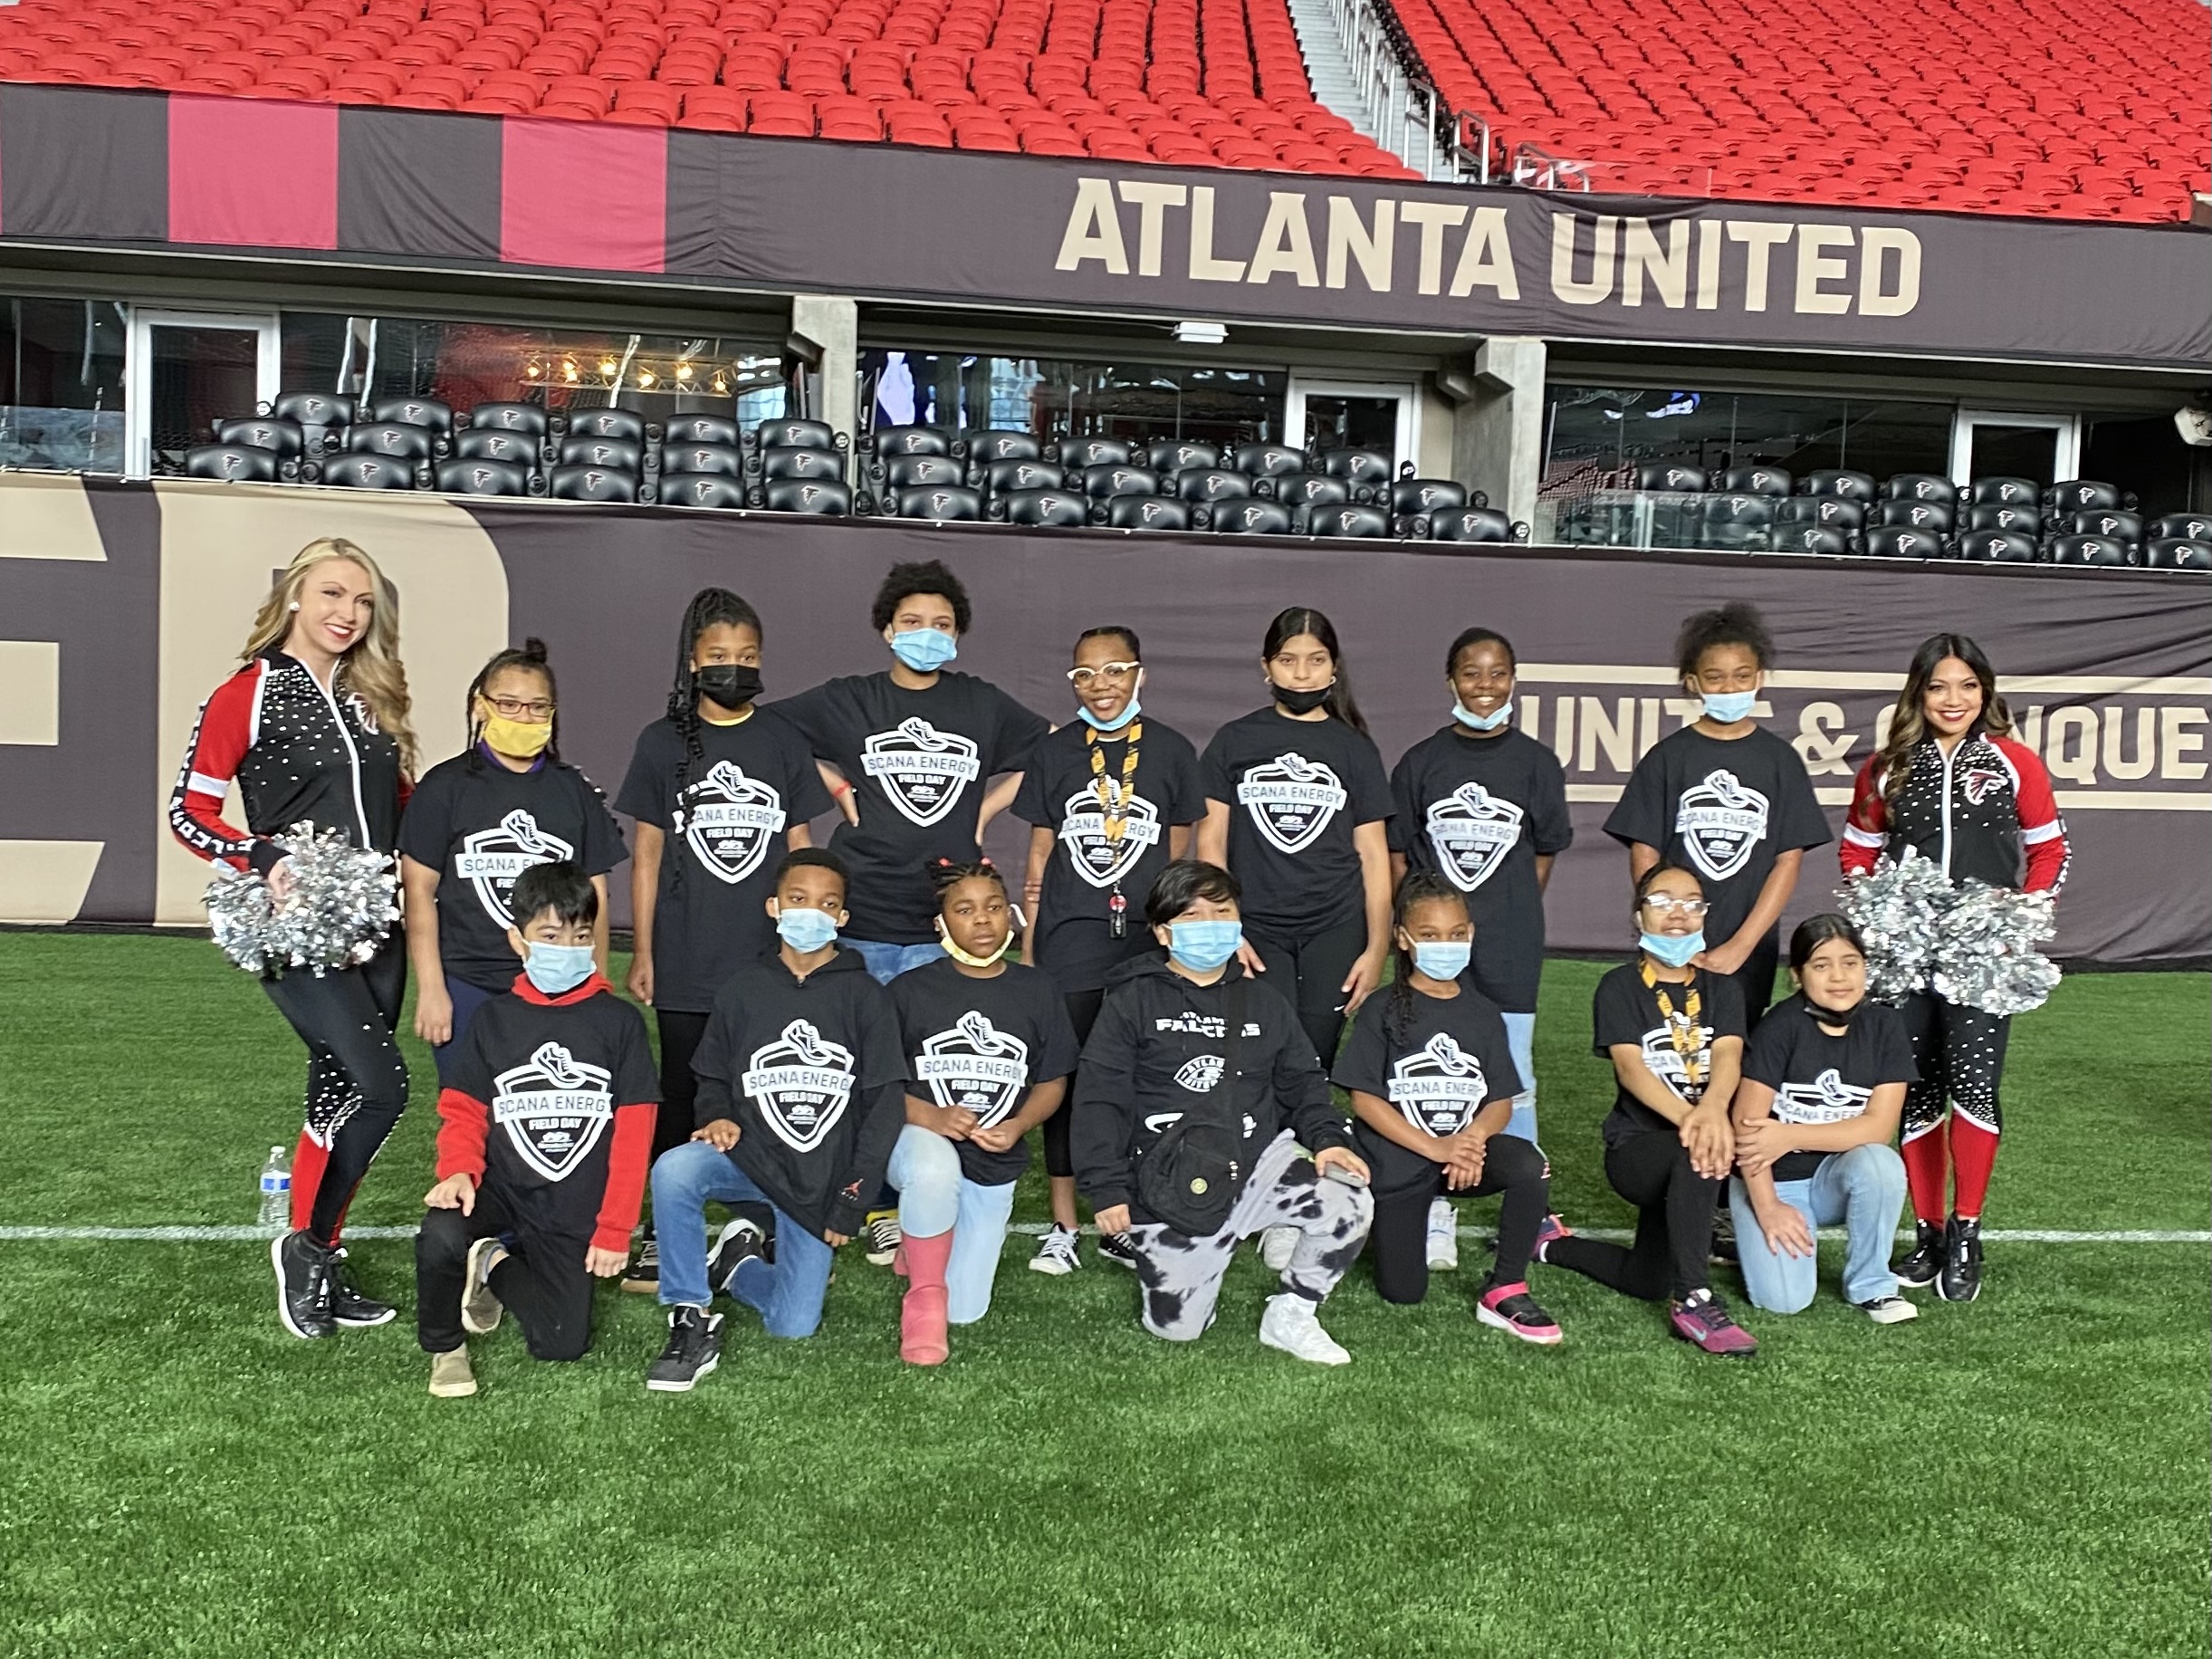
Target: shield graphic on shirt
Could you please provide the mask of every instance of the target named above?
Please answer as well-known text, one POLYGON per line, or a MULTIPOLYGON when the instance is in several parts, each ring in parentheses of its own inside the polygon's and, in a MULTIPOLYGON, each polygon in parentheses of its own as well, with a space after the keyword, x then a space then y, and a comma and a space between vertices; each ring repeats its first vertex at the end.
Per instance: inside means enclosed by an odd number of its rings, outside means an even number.
POLYGON ((682 796, 682 830, 685 842, 709 873, 729 885, 742 882, 760 868, 775 836, 784 830, 787 818, 777 791, 765 782, 748 777, 734 762, 725 760, 715 762, 702 780, 687 787, 682 796))
POLYGON ((611 1077, 607 1069, 576 1060, 564 1046, 550 1040, 541 1045, 525 1064, 499 1074, 494 1080, 492 1117, 524 1164, 551 1182, 560 1182, 586 1158, 598 1143, 612 1117, 611 1077))
POLYGON ((847 1109, 854 1083, 854 1057, 848 1049, 823 1039, 809 1021, 796 1019, 785 1027, 776 1040, 755 1050, 740 1080, 743 1093, 750 1098, 772 1132, 793 1149, 803 1154, 819 1146, 847 1109))
POLYGON ((1105 816, 1095 787, 1087 787, 1068 797, 1058 834, 1076 875, 1093 887, 1109 888, 1123 879, 1161 835, 1156 808, 1141 795, 1131 794, 1126 801, 1125 827, 1118 842, 1108 840, 1105 816))
POLYGON ((1835 1123, 1862 1115, 1872 1091, 1844 1083, 1836 1069, 1829 1068, 1821 1072, 1811 1084, 1786 1083, 1776 1094, 1774 1115, 1785 1122, 1807 1125, 1835 1123))
MULTIPOLYGON (((1688 1082, 1688 1070, 1681 1053, 1677 1050, 1671 1027, 1664 1024, 1646 1031, 1639 1040, 1644 1061, 1651 1072, 1684 1101, 1694 1104, 1702 1098, 1703 1085, 1692 1088, 1688 1082)), ((1701 1021, 1696 1031, 1693 1050, 1709 1048, 1712 1040, 1712 1028, 1701 1021)), ((1672 1017, 1673 1026, 1688 1032, 1690 1025, 1686 1012, 1677 1009, 1672 1017)))
POLYGON ((1390 1098, 1412 1126, 1432 1136, 1443 1136, 1460 1133, 1484 1103, 1488 1094, 1487 1079, 1478 1058, 1463 1050, 1449 1033, 1437 1032, 1420 1048, 1394 1063, 1389 1085, 1390 1098))
POLYGON ((1334 770, 1323 762, 1309 762, 1293 752, 1247 769, 1237 787, 1238 799, 1267 840, 1285 855, 1295 855, 1313 844, 1349 798, 1334 770))
POLYGON ((455 859, 455 874, 470 882, 484 912, 501 930, 513 925, 509 902, 513 881, 522 871, 537 864, 570 858, 574 850, 567 841, 541 830, 528 810, 517 808, 508 812, 495 826, 466 835, 455 859))
POLYGON ((977 744, 967 737, 940 731, 919 716, 906 719, 892 731, 869 735, 863 743, 863 770, 877 781, 895 807, 914 823, 926 827, 938 823, 950 813, 980 772, 977 744))
POLYGON ((1724 881, 1741 872, 1767 830, 1769 803, 1766 794, 1741 784, 1733 772, 1719 768, 1681 794, 1674 828, 1695 867, 1710 880, 1724 881))
POLYGON ((1478 782, 1462 783, 1450 795, 1429 805, 1424 824, 1439 867, 1461 891, 1472 893, 1489 878, 1520 839, 1525 812, 1521 806, 1489 793, 1478 782))
POLYGON ((998 1030, 981 1011, 969 1011, 951 1029, 926 1038, 914 1060, 916 1080, 926 1084, 938 1107, 973 1111, 984 1128, 1000 1123, 1017 1107, 1029 1083, 1028 1047, 1021 1039, 998 1030))

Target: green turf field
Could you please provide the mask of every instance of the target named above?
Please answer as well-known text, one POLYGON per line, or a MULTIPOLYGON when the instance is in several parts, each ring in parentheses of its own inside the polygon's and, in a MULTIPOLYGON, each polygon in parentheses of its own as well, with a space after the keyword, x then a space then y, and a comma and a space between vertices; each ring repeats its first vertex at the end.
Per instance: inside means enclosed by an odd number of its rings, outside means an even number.
MULTIPOLYGON (((1833 1296, 1792 1320, 1746 1316, 1764 1348, 1751 1362, 1714 1361, 1664 1338, 1659 1315, 1559 1271, 1534 1270, 1567 1342, 1539 1352, 1473 1324, 1476 1246, 1419 1309, 1386 1309, 1357 1271, 1326 1315, 1356 1360, 1340 1372, 1304 1367, 1253 1341, 1265 1275, 1241 1259, 1211 1334, 1184 1348, 1141 1334, 1128 1276, 1095 1264, 1068 1281, 1027 1273, 1015 1239, 992 1315, 930 1374, 897 1363, 895 1280, 846 1251, 819 1338, 772 1347, 738 1311, 722 1369, 690 1396, 646 1396, 640 1377, 661 1337, 646 1299, 604 1291, 597 1350, 574 1367, 532 1365, 511 1328, 476 1345, 477 1398, 432 1402, 408 1322, 303 1345, 279 1329, 262 1248, 244 1243, 0 1242, 0 1654, 1192 1654, 1867 1655, 2204 1654, 2207 1636, 2207 1247, 2199 1243, 1992 1243, 1983 1300, 1879 1330, 1833 1296)), ((295 1132, 302 1051, 254 984, 196 939, 0 935, 0 1225, 246 1224, 266 1147, 295 1132)), ((1990 1229, 2201 1230, 2212 1225, 2212 983, 2203 975, 2080 976, 2016 1025, 1990 1229)), ((1537 1035, 1545 1138, 1570 1222, 1623 1224, 1598 1166, 1596 1128, 1611 1090, 1586 1047, 1592 964, 1553 963, 1537 1035)), ((433 1071, 414 1044, 417 1101, 355 1206, 357 1223, 411 1223, 431 1176, 433 1071)), ((365 1284, 411 1303, 409 1245, 374 1239, 354 1248, 365 1284)))

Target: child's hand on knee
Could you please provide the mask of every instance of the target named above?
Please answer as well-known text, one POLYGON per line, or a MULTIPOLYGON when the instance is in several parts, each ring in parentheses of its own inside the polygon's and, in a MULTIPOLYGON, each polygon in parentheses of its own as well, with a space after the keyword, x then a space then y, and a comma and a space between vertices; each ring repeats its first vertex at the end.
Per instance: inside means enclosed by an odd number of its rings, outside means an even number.
POLYGON ((464 1171, 449 1176, 434 1185, 425 1195, 424 1203, 428 1208, 458 1209, 465 1215, 473 1214, 476 1186, 474 1179, 464 1171))

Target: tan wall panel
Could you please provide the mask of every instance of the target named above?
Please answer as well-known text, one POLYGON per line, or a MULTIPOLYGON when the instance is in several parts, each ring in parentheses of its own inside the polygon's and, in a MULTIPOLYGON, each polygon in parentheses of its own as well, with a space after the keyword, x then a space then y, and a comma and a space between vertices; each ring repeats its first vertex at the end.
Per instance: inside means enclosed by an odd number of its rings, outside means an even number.
POLYGON ((106 552, 81 480, 75 476, 15 473, 6 477, 7 502, 5 513, 0 513, 0 558, 45 559, 95 562, 106 561, 106 552))
MULTIPOLYGON (((156 484, 162 508, 159 757, 151 805, 160 826, 155 916, 164 923, 201 923, 208 866, 177 844, 167 827, 167 801, 200 704, 232 669, 272 578, 303 545, 324 535, 352 539, 376 559, 398 592, 402 655, 407 667, 423 766, 457 752, 465 741, 464 695, 477 666, 507 643, 508 592, 504 568, 491 540, 465 511, 445 498, 284 486, 156 484)), ((235 789, 225 809, 230 822, 243 823, 235 789)))

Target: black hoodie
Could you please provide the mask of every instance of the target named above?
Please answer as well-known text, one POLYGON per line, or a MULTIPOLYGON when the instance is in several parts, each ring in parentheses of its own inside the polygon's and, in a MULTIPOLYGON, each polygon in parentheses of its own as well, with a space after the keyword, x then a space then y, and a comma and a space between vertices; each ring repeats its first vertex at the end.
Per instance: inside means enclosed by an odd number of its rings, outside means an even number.
POLYGON ((1079 1064, 1072 1127, 1072 1151, 1079 1184, 1096 1209, 1131 1203, 1135 1221, 1149 1219, 1135 1204, 1136 1164, 1186 1111, 1240 1115, 1246 1170, 1286 1126, 1312 1152, 1350 1144, 1346 1120, 1336 1108, 1312 1045, 1282 995, 1264 981, 1250 979, 1233 960, 1221 980, 1204 987, 1173 973, 1163 954, 1133 959, 1107 974, 1104 1005, 1079 1064), (1229 1090, 1221 1091, 1231 1052, 1227 1017, 1234 985, 1243 983, 1244 1031, 1229 1090))
POLYGON ((698 1083, 694 1117, 700 1127, 724 1117, 738 1124, 741 1137, 730 1155, 777 1207, 817 1233, 857 1234, 881 1181, 904 1118, 906 1063, 897 1021, 888 994, 867 972, 858 954, 841 949, 802 981, 774 953, 736 971, 722 986, 692 1065, 698 1083))

